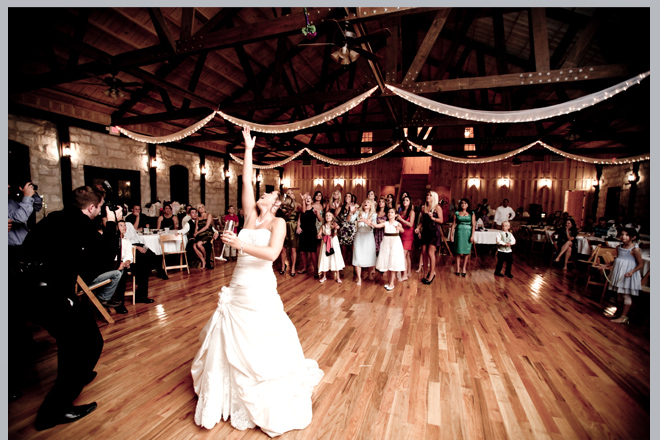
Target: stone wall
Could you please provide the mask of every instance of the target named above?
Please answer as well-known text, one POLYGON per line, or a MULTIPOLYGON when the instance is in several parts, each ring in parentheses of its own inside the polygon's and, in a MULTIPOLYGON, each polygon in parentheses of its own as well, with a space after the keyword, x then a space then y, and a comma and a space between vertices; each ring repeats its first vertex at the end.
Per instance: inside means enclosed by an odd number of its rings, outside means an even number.
MULTIPOLYGON (((151 192, 148 163, 148 145, 125 137, 95 132, 71 126, 70 131, 71 150, 72 182, 73 188, 84 185, 84 166, 89 165, 104 168, 140 171, 140 193, 142 206, 151 201, 151 192)), ((17 116, 8 115, 8 138, 29 147, 31 175, 46 203, 46 213, 63 209, 60 158, 56 125, 52 122, 17 116)), ((200 182, 200 158, 198 154, 159 145, 156 152, 158 161, 157 176, 157 195, 160 200, 170 200, 170 165, 183 165, 189 170, 189 201, 195 205, 201 201, 200 182)), ((215 216, 225 214, 223 158, 206 156, 207 173, 206 178, 206 209, 215 216)), ((230 200, 236 205, 236 176, 241 172, 242 166, 230 161, 231 176, 230 181, 230 200)), ((37 215, 37 220, 43 219, 43 211, 37 215)))
MULTIPOLYGON (((632 165, 621 165, 619 166, 604 166, 601 181, 598 204, 598 217, 605 215, 607 195, 608 188, 615 187, 621 187, 619 203, 628 211, 630 196, 630 190, 631 186, 628 181, 628 176, 632 171, 632 165)), ((639 173, 639 180, 637 183, 637 190, 633 212, 633 216, 638 216, 642 218, 642 224, 644 229, 648 231, 650 219, 650 161, 640 162, 639 173)))
POLYGON ((71 143, 72 187, 76 188, 85 184, 84 165, 110 169, 120 169, 140 171, 140 193, 142 207, 150 200, 150 184, 148 166, 148 145, 128 138, 110 135, 86 130, 71 126, 69 130, 71 143))
POLYGON ((36 216, 37 221, 41 220, 46 213, 63 209, 61 178, 60 158, 58 144, 56 124, 47 121, 9 115, 8 122, 8 139, 26 145, 30 151, 30 170, 32 182, 39 186, 38 192, 44 199, 45 206, 36 216))

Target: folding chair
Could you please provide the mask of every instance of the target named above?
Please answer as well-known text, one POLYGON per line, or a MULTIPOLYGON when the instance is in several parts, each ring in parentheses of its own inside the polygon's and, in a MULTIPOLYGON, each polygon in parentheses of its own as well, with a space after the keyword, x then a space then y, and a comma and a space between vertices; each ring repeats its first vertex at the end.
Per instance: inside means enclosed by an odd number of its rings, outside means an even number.
POLYGON ((453 257, 453 254, 448 243, 448 241, 444 232, 442 224, 441 226, 440 224, 439 231, 441 235, 442 242, 448 252, 450 257, 453 257))
POLYGON ((80 276, 78 276, 76 286, 76 295, 80 296, 86 294, 88 298, 94 305, 108 322, 112 324, 112 323, 116 322, 114 320, 107 311, 101 304, 92 291, 111 282, 111 280, 107 279, 101 282, 91 286, 88 286, 80 276), (77 290, 79 286, 82 291, 77 290))
POLYGON ((602 286, 603 288, 601 293, 600 304, 602 305, 606 294, 608 282, 607 279, 611 272, 611 268, 600 268, 604 264, 609 264, 613 262, 617 254, 617 249, 602 246, 597 250, 597 254, 593 260, 592 265, 589 270, 590 271, 585 290, 588 289, 589 285, 602 286), (593 279, 595 274, 594 271, 598 274, 602 274, 603 281, 594 281, 593 279))
MULTIPOLYGON (((132 296, 133 304, 134 305, 135 305, 135 301, 136 295, 135 297, 136 287, 136 278, 135 271, 131 270, 132 278, 132 290, 130 291, 126 291, 124 296, 132 296)), ((133 263, 137 262, 136 261, 136 248, 134 245, 132 248, 133 259, 133 263)))
POLYGON ((547 238, 545 232, 546 231, 533 230, 531 234, 530 247, 530 254, 539 253, 544 255, 545 250, 545 246, 547 242, 547 238), (535 243, 539 243, 541 246, 541 251, 536 250, 535 252, 534 247, 535 243))
POLYGON ((167 269, 181 269, 185 268, 189 275, 189 269, 186 250, 185 249, 183 235, 179 234, 164 234, 159 236, 160 240, 163 259, 163 267, 167 276, 167 269), (166 259, 167 255, 176 255, 179 254, 179 265, 167 266, 166 259), (172 251, 166 251, 166 244, 172 243, 176 247, 178 243, 178 250, 172 251))

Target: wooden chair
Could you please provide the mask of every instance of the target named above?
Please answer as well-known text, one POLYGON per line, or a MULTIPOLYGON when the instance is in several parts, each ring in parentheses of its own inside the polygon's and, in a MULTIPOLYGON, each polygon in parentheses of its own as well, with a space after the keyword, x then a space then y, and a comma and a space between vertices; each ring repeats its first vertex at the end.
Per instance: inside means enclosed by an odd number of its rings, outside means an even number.
MULTIPOLYGON (((135 272, 131 270, 132 280, 132 290, 128 290, 126 291, 124 296, 132 296, 133 304, 134 306, 135 304, 136 295, 135 297, 136 288, 136 279, 135 272)), ((136 248, 134 245, 132 248, 133 260, 134 264, 136 260, 136 248)))
POLYGON ((88 286, 80 276, 78 275, 76 285, 76 295, 80 296, 84 294, 87 295, 88 299, 92 302, 106 320, 111 324, 115 322, 108 312, 103 306, 92 291, 111 282, 111 280, 107 279, 101 282, 91 286, 88 286), (78 290, 79 287, 82 290, 78 290))
POLYGON ((547 238, 545 232, 546 231, 532 231, 531 235, 530 246, 530 254, 538 253, 543 255, 545 252, 545 247, 547 242, 547 238), (539 243, 541 247, 541 251, 534 250, 534 245, 537 244, 537 249, 539 243))
POLYGON ((189 275, 189 269, 186 250, 185 249, 183 235, 179 234, 164 234, 159 236, 160 240, 163 259, 163 267, 167 276, 167 269, 181 269, 185 268, 189 275), (167 255, 176 255, 179 254, 179 265, 168 266, 166 260, 167 255), (172 243, 176 246, 178 243, 178 250, 167 252, 165 249, 165 243, 172 243))
POLYGON ((609 277, 612 269, 601 267, 605 264, 608 265, 613 262, 617 254, 617 249, 601 246, 598 249, 592 253, 595 255, 592 261, 592 265, 589 268, 589 274, 585 288, 585 291, 591 285, 603 287, 601 294, 600 303, 602 305, 606 294, 608 282, 607 278, 609 277))
POLYGON ((441 226, 438 228, 441 235, 442 244, 443 244, 449 254, 450 257, 453 257, 453 254, 448 243, 447 236, 446 234, 445 236, 443 225, 439 225, 441 226))

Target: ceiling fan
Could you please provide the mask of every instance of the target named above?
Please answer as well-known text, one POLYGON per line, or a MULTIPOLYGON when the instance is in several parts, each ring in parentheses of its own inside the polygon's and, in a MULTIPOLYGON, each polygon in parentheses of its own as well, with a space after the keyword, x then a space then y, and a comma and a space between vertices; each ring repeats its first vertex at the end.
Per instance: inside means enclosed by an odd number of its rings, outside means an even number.
MULTIPOLYGON (((123 98, 127 96, 126 93, 131 93, 131 91, 126 89, 133 87, 140 87, 144 84, 137 82, 125 82, 118 78, 116 78, 116 73, 112 73, 110 76, 104 77, 95 77, 103 82, 109 88, 103 91, 103 93, 114 101, 118 98, 123 98)), ((80 83, 82 84, 99 85, 94 83, 80 83)))
POLYGON ((366 34, 360 37, 356 37, 356 34, 350 28, 350 22, 346 21, 340 21, 328 19, 324 22, 333 22, 339 31, 334 33, 333 42, 319 43, 300 43, 299 46, 305 46, 324 45, 335 46, 339 49, 332 53, 331 56, 335 61, 343 65, 347 65, 358 59, 360 55, 372 61, 377 62, 380 57, 372 52, 362 49, 361 44, 375 41, 379 39, 386 38, 391 35, 390 29, 385 28, 366 34))

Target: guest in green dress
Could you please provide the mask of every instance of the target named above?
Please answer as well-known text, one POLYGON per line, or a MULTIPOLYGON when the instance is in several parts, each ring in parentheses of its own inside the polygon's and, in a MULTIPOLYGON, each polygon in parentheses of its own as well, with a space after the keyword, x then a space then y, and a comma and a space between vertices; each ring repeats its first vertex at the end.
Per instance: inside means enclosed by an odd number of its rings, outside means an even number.
POLYGON ((475 228, 475 217, 470 208, 470 203, 468 199, 462 198, 459 203, 460 210, 455 212, 454 218, 450 235, 450 239, 454 244, 457 263, 456 275, 465 277, 467 272, 466 267, 470 256, 472 245, 474 241, 473 237, 475 228), (462 256, 464 255, 462 271, 461 266, 462 256))

